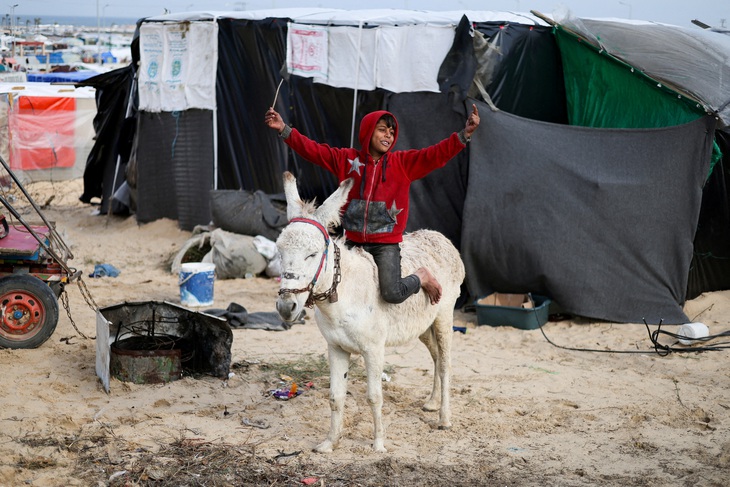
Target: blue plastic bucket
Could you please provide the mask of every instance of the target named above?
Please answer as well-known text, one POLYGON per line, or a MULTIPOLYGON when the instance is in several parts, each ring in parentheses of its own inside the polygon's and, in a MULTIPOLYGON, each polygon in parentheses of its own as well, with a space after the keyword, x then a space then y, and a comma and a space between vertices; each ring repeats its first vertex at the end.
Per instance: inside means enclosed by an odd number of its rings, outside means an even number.
POLYGON ((215 264, 211 263, 192 262, 192 263, 182 263, 179 276, 180 296, 181 304, 185 306, 194 307, 211 306, 214 301, 215 264))

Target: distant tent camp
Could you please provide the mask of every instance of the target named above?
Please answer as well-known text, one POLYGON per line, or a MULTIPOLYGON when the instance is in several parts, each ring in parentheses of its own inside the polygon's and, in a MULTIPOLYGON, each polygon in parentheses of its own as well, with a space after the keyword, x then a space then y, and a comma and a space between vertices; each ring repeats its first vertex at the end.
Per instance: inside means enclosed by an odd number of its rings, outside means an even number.
POLYGON ((32 73, 27 73, 27 78, 29 82, 63 83, 79 83, 99 74, 96 72, 88 70, 84 70, 82 71, 54 72, 32 73))
MULTIPOLYGON (((685 300, 705 291, 730 288, 730 214, 727 187, 727 169, 730 75, 728 35, 643 22, 566 19, 556 22, 541 15, 475 12, 348 11, 317 9, 280 10, 170 15, 140 20, 132 52, 139 66, 125 113, 114 116, 135 132, 122 157, 90 158, 84 198, 102 197, 102 212, 123 193, 140 222, 173 217, 184 230, 210 222, 212 189, 281 192, 281 173, 287 169, 297 174, 303 197, 323 200, 337 185, 332 176, 299 159, 261 123, 281 81, 276 107, 288 122, 313 139, 335 146, 351 145, 361 116, 376 108, 395 112, 401 125, 397 150, 427 146, 461 127, 471 102, 479 106, 483 124, 467 149, 442 169, 413 184, 409 230, 426 227, 440 230, 458 246, 467 267, 466 294, 471 298, 495 292, 532 292, 552 297, 566 312, 616 322, 682 323, 689 320, 681 308, 685 300)), ((104 84, 100 97, 116 87, 104 84)))

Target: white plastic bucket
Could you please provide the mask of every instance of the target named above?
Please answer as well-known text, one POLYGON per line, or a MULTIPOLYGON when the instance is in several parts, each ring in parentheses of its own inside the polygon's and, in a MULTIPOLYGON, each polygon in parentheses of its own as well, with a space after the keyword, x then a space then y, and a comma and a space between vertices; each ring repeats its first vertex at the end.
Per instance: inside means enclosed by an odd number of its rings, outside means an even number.
POLYGON ((215 264, 211 263, 191 262, 191 263, 182 263, 179 275, 180 297, 182 305, 192 307, 212 306, 214 299, 215 264))

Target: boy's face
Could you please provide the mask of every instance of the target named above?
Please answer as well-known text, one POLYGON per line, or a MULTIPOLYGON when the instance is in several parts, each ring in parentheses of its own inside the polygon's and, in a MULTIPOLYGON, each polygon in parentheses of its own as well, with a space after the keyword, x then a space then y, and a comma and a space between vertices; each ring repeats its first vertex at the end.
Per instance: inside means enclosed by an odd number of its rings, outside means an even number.
POLYGON ((377 159, 378 159, 389 150, 393 143, 395 134, 395 127, 389 127, 384 120, 379 120, 376 125, 370 142, 370 155, 377 159))

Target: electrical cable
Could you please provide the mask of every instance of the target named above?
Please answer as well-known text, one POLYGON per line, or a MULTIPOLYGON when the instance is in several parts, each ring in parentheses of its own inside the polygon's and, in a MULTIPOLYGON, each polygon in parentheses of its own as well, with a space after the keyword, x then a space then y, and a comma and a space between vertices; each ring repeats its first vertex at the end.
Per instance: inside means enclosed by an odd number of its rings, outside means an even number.
MULTIPOLYGON (((680 340, 690 340, 696 342, 705 342, 722 337, 730 337, 730 330, 721 333, 700 338, 687 337, 679 334, 669 332, 661 329, 663 323, 663 319, 657 324, 658 328, 652 332, 650 326, 645 319, 642 319, 649 335, 649 338, 653 345, 653 349, 658 355, 663 357, 668 355, 673 352, 694 352, 717 351, 726 349, 730 349, 730 342, 721 342, 710 345, 698 346, 688 346, 676 347, 676 343, 680 340), (665 335, 677 339, 678 341, 671 345, 664 345, 660 343, 658 339, 660 335, 665 335)), ((552 341, 546 334, 538 316, 537 311, 532 296, 528 292, 528 297, 533 305, 532 307, 534 316, 540 330, 546 341, 555 347, 567 350, 585 352, 594 352, 623 354, 646 353, 651 351, 651 349, 643 350, 604 350, 575 347, 570 347, 559 345, 552 341)))
POLYGON ((722 337, 730 337, 730 330, 717 334, 699 338, 687 337, 682 335, 661 330, 662 322, 658 323, 658 328, 652 332, 649 330, 649 326, 644 319, 644 323, 648 331, 656 353, 661 356, 669 355, 672 352, 693 352, 716 351, 730 348, 730 342, 721 342, 710 345, 700 346, 686 346, 680 347, 664 345, 660 344, 658 340, 659 335, 664 335, 672 337, 678 340, 689 340, 695 342, 705 342, 722 337))

